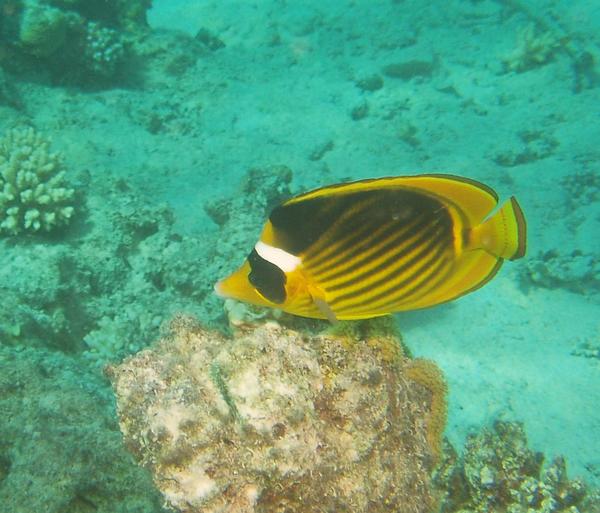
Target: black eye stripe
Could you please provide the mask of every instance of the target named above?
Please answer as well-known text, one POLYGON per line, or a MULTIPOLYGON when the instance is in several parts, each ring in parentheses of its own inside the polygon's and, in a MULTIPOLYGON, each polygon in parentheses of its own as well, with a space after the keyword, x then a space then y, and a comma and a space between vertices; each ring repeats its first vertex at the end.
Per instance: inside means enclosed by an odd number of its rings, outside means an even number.
POLYGON ((285 273, 277 266, 261 257, 254 248, 247 258, 251 271, 248 276, 250 282, 264 298, 272 302, 278 304, 282 304, 286 299, 285 285, 287 280, 285 273))

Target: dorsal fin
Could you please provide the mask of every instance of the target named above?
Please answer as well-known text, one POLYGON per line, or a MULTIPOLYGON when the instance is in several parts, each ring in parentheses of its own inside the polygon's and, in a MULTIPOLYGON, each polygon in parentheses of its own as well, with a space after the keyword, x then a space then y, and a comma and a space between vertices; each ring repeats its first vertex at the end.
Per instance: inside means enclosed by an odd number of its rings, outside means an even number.
POLYGON ((451 202, 455 207, 467 217, 467 224, 472 226, 478 224, 494 210, 498 203, 498 197, 495 191, 486 185, 475 180, 454 175, 436 174, 429 174, 412 177, 404 177, 403 184, 408 187, 413 187, 427 191, 441 199, 451 202))
POLYGON ((465 214, 469 225, 478 225, 498 205, 498 197, 494 190, 484 184, 472 179, 449 174, 426 174, 422 175, 389 177, 369 179, 323 187, 300 195, 285 202, 284 206, 324 196, 341 195, 355 192, 382 189, 404 188, 424 192, 453 205, 460 211, 465 214))

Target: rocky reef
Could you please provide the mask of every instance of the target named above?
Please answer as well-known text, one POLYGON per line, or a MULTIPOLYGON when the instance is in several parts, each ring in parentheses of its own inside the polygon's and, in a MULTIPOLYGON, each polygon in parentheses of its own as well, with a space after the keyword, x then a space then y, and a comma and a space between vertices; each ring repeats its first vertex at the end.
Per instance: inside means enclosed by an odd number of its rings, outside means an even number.
POLYGON ((52 245, 31 231, 32 237, 23 238, 28 232, 21 231, 11 238, 0 239, 18 250, 18 259, 12 247, 0 253, 0 287, 7 303, 19 306, 0 314, 0 335, 5 345, 50 348, 66 353, 83 356, 87 362, 98 369, 108 362, 116 361, 142 348, 158 336, 159 326, 177 312, 185 312, 199 317, 208 323, 226 326, 222 301, 213 294, 212 287, 216 278, 224 275, 242 260, 248 247, 254 243, 269 207, 289 193, 291 172, 288 168, 270 168, 249 170, 241 185, 255 200, 250 200, 246 194, 216 201, 209 209, 219 224, 219 230, 207 231, 201 238, 183 234, 175 227, 174 211, 164 204, 150 206, 126 180, 113 178, 109 173, 78 170, 71 182, 76 190, 95 190, 96 194, 82 197, 67 233, 57 233, 52 245))
POLYGON ((440 373, 432 363, 404 358, 397 340, 390 336, 359 340, 340 336, 310 336, 270 323, 242 329, 229 339, 201 327, 189 318, 179 317, 171 323, 168 333, 152 347, 107 370, 116 392, 121 428, 126 444, 140 464, 150 470, 168 505, 184 513, 348 511, 359 512, 429 512, 433 506, 428 477, 437 457, 442 427, 445 421, 445 385, 440 373))
POLYGON ((91 374, 74 359, 58 353, 31 348, 18 350, 0 344, 0 416, 0 511, 15 513, 42 511, 46 513, 132 513, 166 513, 161 507, 160 496, 153 486, 150 476, 135 464, 123 445, 114 411, 114 403, 109 390, 101 376, 91 374))
POLYGON ((434 483, 442 493, 440 508, 441 513, 459 512, 464 513, 531 513, 540 512, 547 513, 562 512, 577 513, 581 512, 600 513, 600 492, 588 489, 581 480, 568 478, 565 458, 557 457, 548 465, 544 465, 544 454, 529 449, 526 435, 522 424, 515 422, 496 421, 492 427, 484 429, 468 438, 460 458, 450 443, 445 443, 441 462, 435 473, 434 483))
POLYGON ((127 38, 145 28, 145 13, 152 3, 148 0, 139 0, 131 2, 120 0, 109 0, 101 2, 92 2, 77 0, 1 0, 0 5, 0 42, 4 56, 2 64, 16 73, 48 73, 57 82, 97 83, 114 77, 127 56, 127 38))
POLYGON ((567 254, 562 253, 557 250, 551 250, 532 257, 527 263, 523 270, 522 276, 524 281, 533 285, 552 289, 561 288, 584 294, 600 291, 600 258, 594 253, 584 253, 580 250, 574 250, 567 254))
POLYGON ((260 234, 260 224, 278 204, 292 196, 290 186, 293 175, 292 170, 286 166, 280 165, 273 165, 262 168, 253 168, 247 171, 242 178, 240 190, 236 194, 226 198, 218 198, 208 201, 204 206, 206 213, 227 236, 216 249, 222 254, 231 256, 235 252, 245 248, 252 247, 260 234))
POLYGON ((558 210, 568 229, 574 235, 568 244, 557 244, 553 247, 530 256, 522 269, 521 280, 523 285, 541 287, 552 289, 560 288, 587 295, 597 295, 600 291, 600 246, 598 237, 589 237, 587 233, 597 233, 600 226, 600 219, 597 205, 600 198, 600 176, 595 169, 588 169, 589 163, 577 163, 576 171, 563 177, 560 181, 561 190, 564 195, 564 204, 558 210))

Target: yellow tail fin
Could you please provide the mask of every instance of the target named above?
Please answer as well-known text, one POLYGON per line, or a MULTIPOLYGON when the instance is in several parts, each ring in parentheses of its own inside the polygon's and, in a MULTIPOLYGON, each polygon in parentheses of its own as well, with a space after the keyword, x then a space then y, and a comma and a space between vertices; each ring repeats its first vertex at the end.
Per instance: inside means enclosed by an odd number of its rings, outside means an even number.
POLYGON ((515 197, 511 197, 501 208, 488 219, 478 226, 473 228, 472 232, 473 236, 471 240, 476 247, 482 248, 494 256, 511 260, 515 260, 524 256, 526 251, 526 221, 522 210, 515 197))

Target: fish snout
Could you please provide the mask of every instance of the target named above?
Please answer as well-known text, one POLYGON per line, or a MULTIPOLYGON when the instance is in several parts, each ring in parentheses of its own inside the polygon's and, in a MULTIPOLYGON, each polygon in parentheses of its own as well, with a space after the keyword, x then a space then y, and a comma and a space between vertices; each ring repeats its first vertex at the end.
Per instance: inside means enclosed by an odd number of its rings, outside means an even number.
POLYGON ((221 297, 222 298, 226 298, 228 297, 224 290, 223 285, 224 280, 219 280, 219 281, 215 283, 213 289, 217 296, 221 297))
POLYGON ((239 269, 227 277, 217 282, 214 286, 215 293, 221 298, 238 300, 261 306, 272 306, 264 298, 257 293, 256 289, 250 282, 248 277, 251 271, 250 265, 246 262, 239 269))

